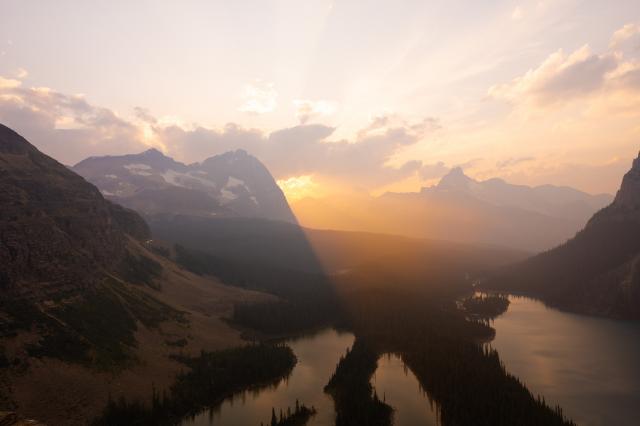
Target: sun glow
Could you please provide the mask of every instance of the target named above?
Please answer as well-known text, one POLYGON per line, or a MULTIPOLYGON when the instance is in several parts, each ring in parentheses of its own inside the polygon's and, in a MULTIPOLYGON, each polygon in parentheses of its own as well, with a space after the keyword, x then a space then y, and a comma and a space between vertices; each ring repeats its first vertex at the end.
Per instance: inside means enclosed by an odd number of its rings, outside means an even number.
POLYGON ((278 186, 282 189, 285 195, 288 200, 299 200, 305 198, 319 195, 318 184, 313 179, 312 175, 301 175, 277 181, 278 186))

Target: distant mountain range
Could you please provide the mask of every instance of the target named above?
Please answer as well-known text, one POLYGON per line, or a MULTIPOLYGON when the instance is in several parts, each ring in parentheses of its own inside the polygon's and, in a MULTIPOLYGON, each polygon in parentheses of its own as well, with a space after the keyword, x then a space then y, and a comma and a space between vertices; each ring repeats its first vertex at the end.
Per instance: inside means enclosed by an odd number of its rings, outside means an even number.
POLYGON ((624 176, 621 187, 612 203, 595 214, 577 235, 562 245, 510 267, 488 280, 484 285, 490 288, 521 292, 541 298, 551 304, 574 311, 625 319, 640 319, 640 155, 633 163, 631 170, 624 176))
POLYGON ((540 251, 550 248, 571 237, 583 226, 592 214, 609 203, 613 197, 607 194, 593 195, 570 188, 547 185, 535 187, 510 184, 500 179, 478 181, 466 176, 461 168, 453 168, 437 185, 412 193, 386 193, 378 197, 361 196, 344 199, 304 199, 291 204, 301 225, 317 228, 383 232, 414 237, 431 238, 469 243, 497 245, 531 251, 540 251))
POLYGON ((92 157, 82 161, 74 166, 73 170, 98 187, 104 196, 148 216, 156 214, 183 214, 202 217, 249 217, 292 222, 296 221, 284 195, 267 169, 261 162, 242 149, 215 156, 198 163, 188 165, 175 161, 154 148, 139 154, 116 156, 92 157))

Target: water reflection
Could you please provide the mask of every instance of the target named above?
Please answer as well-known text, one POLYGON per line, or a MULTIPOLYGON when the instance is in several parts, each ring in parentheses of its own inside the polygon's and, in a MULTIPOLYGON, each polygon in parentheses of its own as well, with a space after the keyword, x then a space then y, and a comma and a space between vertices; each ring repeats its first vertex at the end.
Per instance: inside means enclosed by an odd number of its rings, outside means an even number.
POLYGON ((495 320, 496 338, 491 344, 497 350, 508 371, 521 378, 533 393, 542 395, 550 405, 559 404, 568 416, 581 425, 637 425, 640 421, 640 324, 610 320, 567 313, 546 307, 540 302, 520 297, 510 297, 511 303, 507 312, 495 320))
POLYGON ((182 426, 208 426, 213 425, 236 426, 258 426, 261 422, 267 424, 270 419, 272 407, 277 410, 295 406, 296 399, 308 406, 314 406, 317 410, 317 414, 309 420, 308 425, 325 426, 333 425, 335 421, 334 403, 329 396, 324 393, 323 389, 334 371, 339 359, 353 343, 354 337, 349 333, 340 333, 330 329, 316 334, 288 342, 299 360, 289 377, 269 387, 245 392, 225 401, 217 407, 205 411, 191 419, 187 419, 182 422, 182 426))
POLYGON ((412 426, 416 425, 433 426, 439 425, 437 411, 434 402, 430 400, 414 375, 406 366, 399 356, 392 354, 385 354, 378 361, 378 367, 372 379, 372 383, 379 397, 394 408, 394 426, 412 426))

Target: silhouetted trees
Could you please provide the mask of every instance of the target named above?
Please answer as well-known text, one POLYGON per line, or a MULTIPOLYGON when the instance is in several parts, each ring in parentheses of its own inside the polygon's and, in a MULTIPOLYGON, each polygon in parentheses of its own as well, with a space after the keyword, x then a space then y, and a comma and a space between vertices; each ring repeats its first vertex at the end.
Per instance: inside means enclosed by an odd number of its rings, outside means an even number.
POLYGON ((206 407, 221 402, 224 398, 251 387, 269 384, 279 380, 290 372, 297 361, 289 346, 260 344, 214 352, 203 352, 197 357, 175 357, 189 368, 187 372, 180 374, 168 392, 158 393, 154 389, 150 406, 139 401, 110 400, 101 417, 95 421, 96 425, 175 425, 184 417, 193 414, 206 407))
POLYGON ((346 355, 341 357, 336 369, 325 388, 325 392, 331 395, 334 401, 336 413, 336 426, 391 426, 393 411, 391 407, 379 399, 370 382, 370 378, 377 368, 378 353, 361 339, 357 339, 351 349, 347 351, 346 355))
MULTIPOLYGON (((279 417, 276 416, 275 408, 272 408, 271 416, 271 420, 268 426, 304 426, 311 417, 316 414, 317 410, 313 406, 310 408, 296 400, 295 408, 291 412, 291 407, 287 407, 287 412, 280 411, 279 417)), ((263 422, 260 426, 264 426, 263 422)))
POLYGON ((490 293, 488 294, 480 293, 482 294, 477 294, 464 299, 462 304, 466 312, 484 319, 492 319, 507 311, 510 302, 507 296, 502 294, 494 294, 490 293))

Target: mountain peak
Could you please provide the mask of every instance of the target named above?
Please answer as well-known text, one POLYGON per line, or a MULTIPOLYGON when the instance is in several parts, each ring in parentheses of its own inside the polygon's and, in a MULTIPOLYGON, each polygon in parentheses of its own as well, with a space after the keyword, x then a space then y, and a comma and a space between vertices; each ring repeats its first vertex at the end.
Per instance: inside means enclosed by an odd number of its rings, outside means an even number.
POLYGON ((142 156, 153 158, 165 157, 165 156, 162 152, 155 148, 151 148, 141 153, 142 156))
POLYGON ((13 130, 6 126, 0 124, 0 153, 22 154, 35 148, 29 144, 26 140, 13 130))
POLYGON ((640 207, 640 154, 633 162, 631 169, 624 176, 620 189, 617 194, 614 202, 616 205, 636 208, 640 207))
POLYGON ((440 182, 438 183, 437 188, 442 189, 459 189, 466 188, 473 180, 465 174, 461 167, 453 167, 448 174, 441 178, 440 182))

